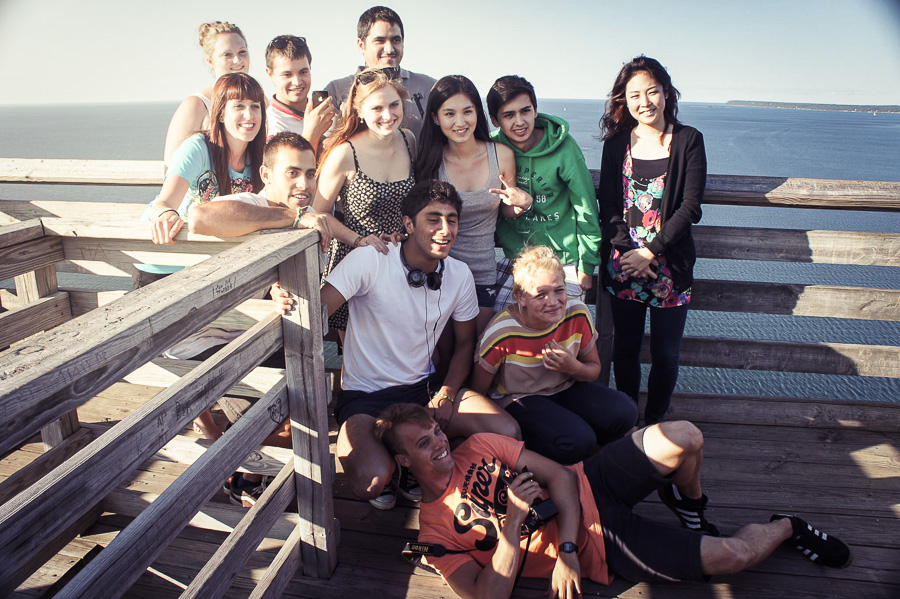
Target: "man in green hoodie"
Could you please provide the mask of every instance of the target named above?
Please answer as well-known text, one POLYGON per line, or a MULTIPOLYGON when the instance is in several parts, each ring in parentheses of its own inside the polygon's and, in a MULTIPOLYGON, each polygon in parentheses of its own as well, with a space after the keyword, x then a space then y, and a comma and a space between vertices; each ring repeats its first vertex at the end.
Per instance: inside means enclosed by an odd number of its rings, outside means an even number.
POLYGON ((516 185, 533 197, 533 206, 512 220, 501 215, 496 230, 498 239, 506 257, 499 268, 498 282, 503 284, 494 312, 502 310, 511 300, 511 263, 521 248, 527 245, 546 245, 552 247, 565 266, 568 294, 578 297, 591 287, 591 277, 600 262, 599 252, 601 237, 596 196, 591 176, 579 146, 569 133, 569 124, 563 119, 537 112, 537 102, 533 86, 522 77, 511 75, 497 79, 487 95, 487 106, 493 125, 500 129, 491 133, 492 139, 513 148, 516 160, 517 180, 516 185))

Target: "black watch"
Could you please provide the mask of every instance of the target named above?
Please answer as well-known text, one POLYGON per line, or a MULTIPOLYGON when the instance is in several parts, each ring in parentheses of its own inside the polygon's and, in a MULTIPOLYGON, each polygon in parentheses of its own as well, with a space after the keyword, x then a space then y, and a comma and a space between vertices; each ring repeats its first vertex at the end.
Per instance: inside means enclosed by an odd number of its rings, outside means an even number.
POLYGON ((576 544, 572 542, 565 542, 559 545, 558 549, 560 553, 578 553, 578 548, 576 544))

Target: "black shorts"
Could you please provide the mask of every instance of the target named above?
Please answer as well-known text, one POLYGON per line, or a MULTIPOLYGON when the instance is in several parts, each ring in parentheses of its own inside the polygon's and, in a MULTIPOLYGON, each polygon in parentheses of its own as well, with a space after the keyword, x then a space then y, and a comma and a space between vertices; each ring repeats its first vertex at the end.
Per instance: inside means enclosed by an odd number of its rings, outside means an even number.
POLYGON ((605 543, 607 564, 612 572, 634 582, 675 581, 706 581, 702 569, 700 546, 703 535, 698 532, 646 519, 633 513, 632 507, 668 481, 669 477, 661 475, 636 443, 642 439, 643 429, 603 447, 597 454, 584 461, 584 470, 590 484, 599 513, 605 543))
POLYGON ((358 414, 364 414, 378 418, 383 410, 395 403, 412 403, 424 406, 428 404, 432 397, 441 387, 441 379, 437 374, 433 374, 415 383, 390 387, 372 392, 345 390, 339 392, 334 412, 335 417, 340 427, 351 417, 358 414))

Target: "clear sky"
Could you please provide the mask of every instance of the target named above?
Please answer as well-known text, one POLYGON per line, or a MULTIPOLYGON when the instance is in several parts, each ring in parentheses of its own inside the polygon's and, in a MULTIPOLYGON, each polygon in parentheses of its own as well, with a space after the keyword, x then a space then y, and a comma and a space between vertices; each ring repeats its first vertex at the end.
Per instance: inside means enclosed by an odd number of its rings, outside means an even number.
MULTIPOLYGON (((900 4, 895 0, 725 0, 612 2, 608 0, 458 0, 447 2, 396 0, 386 3, 400 14, 407 32, 403 66, 436 77, 459 72, 473 79, 483 96, 496 76, 517 73, 531 80, 541 98, 605 98, 622 63, 641 53, 657 58, 667 67, 685 102, 723 102, 730 99, 869 104, 900 104, 900 4)), ((273 36, 288 33, 307 37, 313 54, 313 89, 320 89, 332 78, 349 74, 361 60, 355 44, 356 19, 374 1, 234 1, 153 0, 142 2, 103 0, 0 0, 0 104, 156 101, 176 101, 212 82, 197 43, 197 25, 203 21, 224 20, 238 24, 247 36, 252 62, 251 73, 272 93, 264 71, 264 47, 273 36), (263 12, 265 7, 277 8, 278 14, 263 12)))

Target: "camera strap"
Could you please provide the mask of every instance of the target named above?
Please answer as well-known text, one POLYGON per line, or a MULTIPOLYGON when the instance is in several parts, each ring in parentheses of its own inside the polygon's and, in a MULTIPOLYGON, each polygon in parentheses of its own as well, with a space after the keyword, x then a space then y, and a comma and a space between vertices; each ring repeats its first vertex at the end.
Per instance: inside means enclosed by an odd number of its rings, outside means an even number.
POLYGON ((439 557, 450 554, 458 554, 471 553, 477 549, 463 550, 450 550, 439 544, 416 543, 407 543, 401 553, 410 562, 417 567, 435 574, 440 574, 434 567, 422 562, 422 557, 430 556, 439 557))

